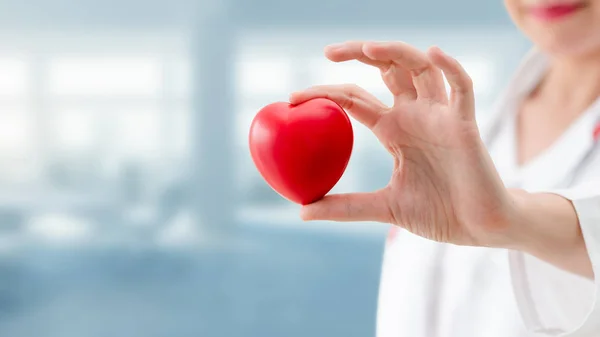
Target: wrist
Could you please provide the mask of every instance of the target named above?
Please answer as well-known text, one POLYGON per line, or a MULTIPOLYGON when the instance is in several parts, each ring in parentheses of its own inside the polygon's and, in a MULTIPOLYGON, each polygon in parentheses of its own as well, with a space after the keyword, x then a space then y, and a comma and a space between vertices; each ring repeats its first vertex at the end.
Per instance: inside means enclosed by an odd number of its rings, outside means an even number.
POLYGON ((575 209, 571 201, 558 195, 549 193, 530 193, 520 190, 508 190, 512 200, 510 222, 507 226, 507 239, 503 248, 518 250, 549 262, 562 268, 578 272, 582 270, 589 270, 589 261, 585 259, 574 259, 578 256, 587 256, 587 251, 575 209), (581 265, 575 267, 572 261, 582 261, 581 265))
POLYGON ((552 249, 562 249, 583 239, 579 228, 577 216, 571 201, 557 195, 548 193, 531 193, 521 190, 509 190, 512 205, 510 218, 511 223, 507 225, 508 233, 507 248, 515 249, 530 253, 552 249))

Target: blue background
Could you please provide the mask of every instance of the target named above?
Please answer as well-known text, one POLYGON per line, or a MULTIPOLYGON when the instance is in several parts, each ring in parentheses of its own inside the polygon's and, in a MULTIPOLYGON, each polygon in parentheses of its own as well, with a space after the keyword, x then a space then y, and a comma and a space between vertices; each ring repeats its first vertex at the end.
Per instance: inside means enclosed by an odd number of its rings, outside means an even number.
MULTIPOLYGON (((251 0, 108 0, 0 0, 0 336, 13 337, 185 337, 374 336, 378 282, 387 226, 379 224, 300 223, 297 207, 283 200, 264 183, 248 157, 247 130, 254 114, 264 105, 287 98, 289 93, 315 84, 358 83, 389 104, 391 100, 376 70, 359 64, 332 64, 323 59, 322 50, 326 44, 353 39, 403 40, 423 48, 436 44, 461 60, 475 81, 479 119, 484 119, 529 44, 512 25, 500 1, 429 1, 251 0)), ((386 185, 392 164, 373 136, 360 125, 355 125, 356 144, 349 168, 334 192, 367 191, 386 185)))

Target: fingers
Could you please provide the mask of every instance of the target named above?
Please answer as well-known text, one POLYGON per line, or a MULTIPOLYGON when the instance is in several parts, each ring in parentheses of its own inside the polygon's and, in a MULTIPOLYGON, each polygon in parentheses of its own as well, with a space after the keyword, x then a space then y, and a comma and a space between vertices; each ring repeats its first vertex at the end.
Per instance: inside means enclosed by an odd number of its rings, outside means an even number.
POLYGON ((332 61, 339 62, 355 60, 374 66, 381 70, 384 81, 397 100, 423 98, 444 104, 448 103, 443 74, 451 87, 450 105, 465 118, 474 118, 475 113, 473 85, 472 81, 459 62, 445 54, 437 47, 431 48, 426 54, 409 45, 401 42, 370 42, 352 41, 336 45, 328 46, 325 51, 327 57, 332 61))
POLYGON ((363 63, 376 67, 383 70, 389 66, 389 62, 384 62, 373 60, 368 57, 363 53, 362 48, 364 42, 360 41, 350 41, 348 42, 332 45, 325 47, 325 56, 330 60, 334 62, 343 62, 352 60, 356 60, 363 63))
POLYGON ((392 218, 383 190, 376 192, 366 193, 341 194, 326 196, 315 203, 304 206, 301 210, 301 218, 306 221, 320 220, 344 222, 367 221, 390 223, 392 218))
MULTIPOLYGON (((371 59, 382 62, 389 63, 397 67, 402 67, 410 73, 414 87, 419 98, 427 99, 442 103, 447 103, 447 96, 442 73, 429 59, 426 54, 420 51, 416 48, 403 42, 388 42, 374 43, 365 43, 362 48, 365 55, 371 59)), ((403 77, 405 74, 395 74, 395 76, 403 77)))
POLYGON ((382 115, 388 108, 387 106, 365 90, 355 85, 331 85, 315 86, 303 91, 297 92, 290 95, 290 103, 296 105, 314 98, 326 98, 335 102, 345 110, 355 119, 370 129, 376 125, 382 115))
POLYGON ((412 81, 411 75, 407 70, 388 61, 375 60, 366 55, 363 50, 364 42, 358 41, 351 41, 343 43, 329 46, 325 48, 325 54, 327 58, 334 62, 342 62, 352 60, 356 60, 363 63, 379 68, 381 72, 383 80, 390 91, 396 98, 416 99, 417 93, 412 81))
POLYGON ((428 55, 434 65, 440 68, 443 72, 451 88, 451 94, 450 103, 464 118, 475 118, 475 108, 473 84, 471 78, 457 60, 447 55, 437 47, 433 47, 428 50, 428 55))

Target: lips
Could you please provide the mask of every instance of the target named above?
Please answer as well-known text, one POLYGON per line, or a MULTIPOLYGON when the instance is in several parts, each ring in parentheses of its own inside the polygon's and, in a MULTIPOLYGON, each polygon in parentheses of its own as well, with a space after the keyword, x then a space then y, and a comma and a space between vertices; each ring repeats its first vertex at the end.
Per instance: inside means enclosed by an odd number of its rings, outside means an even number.
POLYGON ((539 19, 546 21, 561 19, 571 15, 575 13, 584 7, 582 3, 563 3, 559 4, 542 5, 530 7, 530 11, 531 15, 539 19))

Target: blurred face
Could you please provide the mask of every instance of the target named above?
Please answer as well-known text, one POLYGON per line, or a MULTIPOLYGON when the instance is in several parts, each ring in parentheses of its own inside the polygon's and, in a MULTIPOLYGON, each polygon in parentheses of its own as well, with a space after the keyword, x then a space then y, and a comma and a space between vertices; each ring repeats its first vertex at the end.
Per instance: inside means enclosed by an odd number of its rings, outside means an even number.
POLYGON ((510 15, 518 27, 542 50, 554 55, 569 56, 582 56, 600 51, 600 0, 505 0, 505 4, 510 15))

